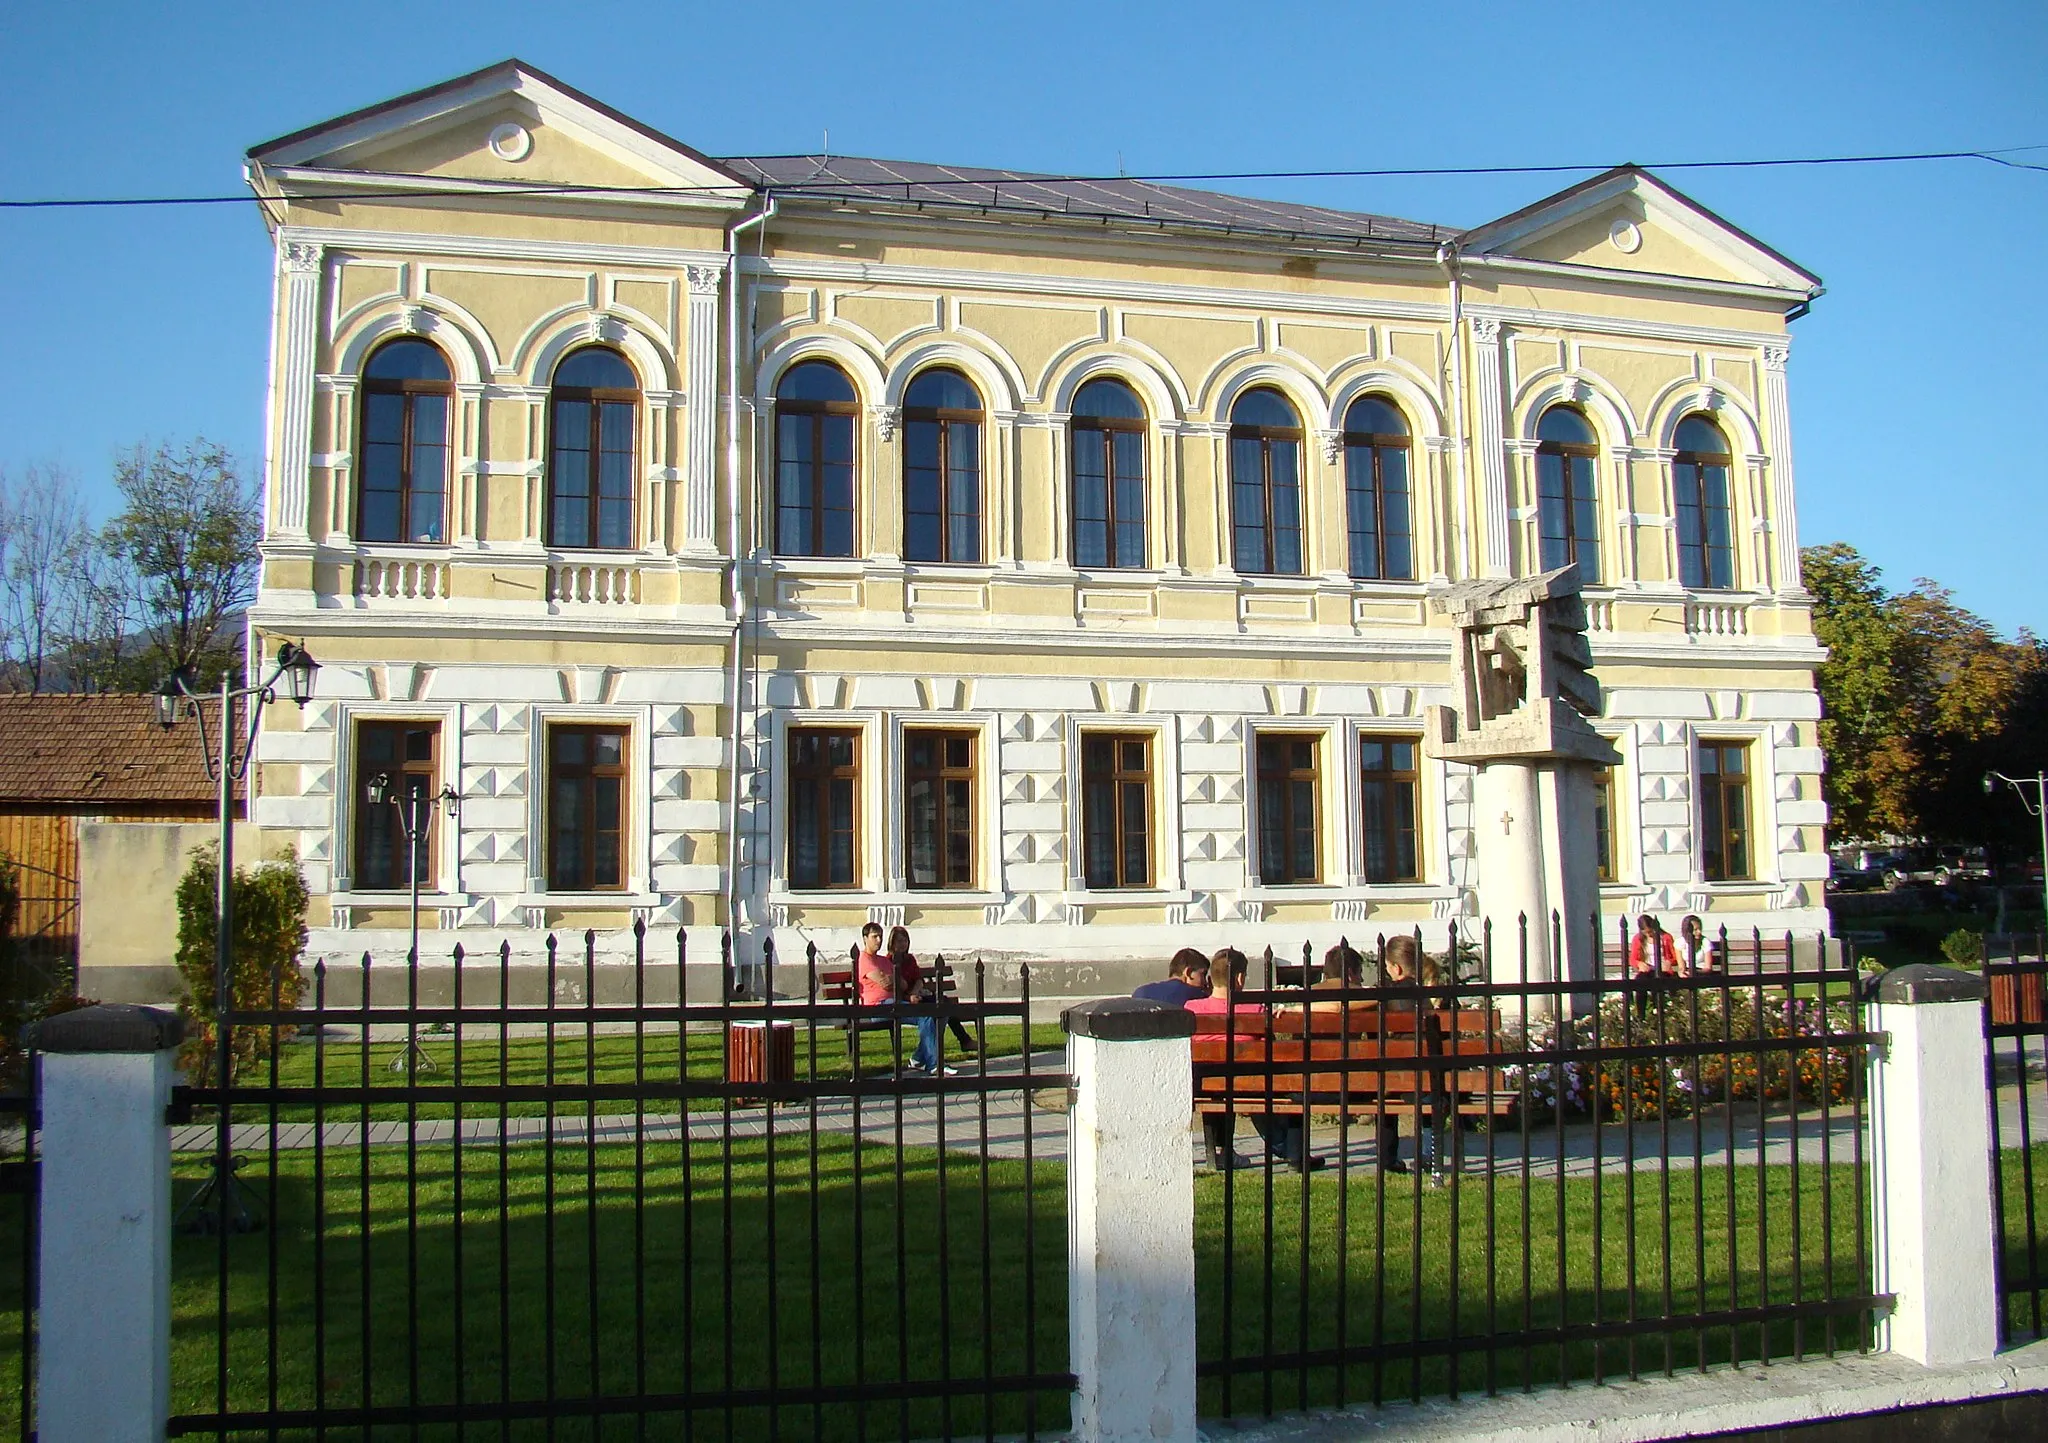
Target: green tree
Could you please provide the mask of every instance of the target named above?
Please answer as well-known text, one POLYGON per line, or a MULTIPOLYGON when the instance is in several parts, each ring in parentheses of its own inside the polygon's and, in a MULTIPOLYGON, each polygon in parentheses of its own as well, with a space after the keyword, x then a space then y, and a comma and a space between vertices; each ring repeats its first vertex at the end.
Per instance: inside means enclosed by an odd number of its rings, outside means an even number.
MULTIPOLYGON (((297 962, 307 942, 306 914, 309 894, 295 856, 236 870, 233 881, 233 919, 229 991, 236 1012, 295 1009, 304 994, 305 981, 297 962)), ((195 853, 177 888, 178 932, 176 962, 187 988, 178 1010, 187 1019, 187 1039, 179 1058, 189 1077, 204 1085, 211 1083, 218 1054, 216 967, 218 849, 210 846, 195 853)), ((232 1029, 230 1082, 247 1066, 271 1054, 294 1034, 292 1027, 236 1026, 232 1029)))
POLYGON ((254 599, 262 518, 259 497, 228 449, 200 437, 182 446, 136 447, 117 460, 114 479, 124 506, 101 534, 105 553, 123 559, 133 574, 134 618, 147 645, 147 657, 137 656, 146 682, 183 668, 207 685, 238 662, 239 639, 227 635, 227 624, 254 599))
POLYGON ((1831 655, 1815 674, 1823 705, 1819 737, 1828 762, 1824 791, 1837 835, 1868 836, 1883 832, 1974 842, 1991 836, 1977 784, 1987 766, 2011 770, 2033 720, 2030 696, 2042 690, 2044 650, 2028 631, 2006 641, 1985 621, 1957 604, 1951 592, 1924 577, 1905 593, 1887 593, 1878 570, 1846 543, 1808 548, 1801 557, 1805 584, 1814 597, 1814 631, 1831 655))

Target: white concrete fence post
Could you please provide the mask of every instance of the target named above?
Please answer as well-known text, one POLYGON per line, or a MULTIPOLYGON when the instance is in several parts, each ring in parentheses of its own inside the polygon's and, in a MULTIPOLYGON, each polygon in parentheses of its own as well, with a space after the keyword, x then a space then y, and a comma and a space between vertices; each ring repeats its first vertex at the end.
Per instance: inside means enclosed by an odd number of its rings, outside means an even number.
POLYGON ((1069 1115, 1069 1318, 1071 1367, 1077 1377, 1072 1436, 1076 1443, 1190 1443, 1196 1439, 1196 1324, 1193 1151, 1190 1139, 1192 1014, 1183 1009, 1128 997, 1079 1004, 1062 1014, 1077 1091, 1069 1115))
POLYGON ((44 1443, 159 1443, 165 1436, 170 1401, 171 1159, 166 1110, 170 1101, 175 1050, 183 1036, 182 1020, 167 1010, 116 1003, 60 1014, 35 1024, 29 1042, 41 1052, 38 1344, 36 1382, 37 1437, 44 1443))
POLYGON ((1982 1007, 1986 984, 1974 974, 1938 966, 1911 965, 1886 972, 1869 992, 1869 1029, 1888 1034, 1888 1043, 1872 1052, 1870 1110, 1876 1289, 1896 1296, 1884 1333, 1888 1349, 1927 1366, 1960 1364, 1994 1357, 1999 1339, 1992 1191, 1996 1181, 1991 1158, 1982 1007))

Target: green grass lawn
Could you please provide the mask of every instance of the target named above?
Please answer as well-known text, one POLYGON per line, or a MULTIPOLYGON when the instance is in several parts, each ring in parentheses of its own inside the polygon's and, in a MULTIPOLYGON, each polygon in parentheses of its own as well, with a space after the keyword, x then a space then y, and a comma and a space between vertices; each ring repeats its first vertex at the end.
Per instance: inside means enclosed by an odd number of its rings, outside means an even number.
MULTIPOLYGON (((714 1083, 725 1076, 724 1035, 712 1024, 688 1032, 598 1033, 587 1041, 582 1027, 563 1023, 552 1042, 541 1036, 500 1038, 472 1032, 461 1039, 459 1080, 465 1084, 617 1084, 674 1082, 681 1076, 714 1083)), ((359 1042, 297 1038, 279 1050, 275 1082, 282 1087, 310 1087, 318 1076, 327 1086, 378 1088, 391 1096, 369 1105, 372 1121, 406 1118, 408 1085, 445 1086, 458 1080, 456 1038, 422 1031, 418 1045, 434 1066, 404 1069, 405 1042, 374 1039, 366 1051, 359 1042)), ((831 1027, 810 1031, 799 1025, 795 1038, 796 1080, 844 1081, 852 1075, 844 1033, 831 1027)), ((887 1076, 900 1058, 891 1031, 881 1030, 858 1034, 863 1075, 887 1076)), ((988 1023, 979 1041, 990 1060, 1019 1056, 1025 1032, 1020 1022, 988 1023)), ((1035 1051, 1063 1047, 1065 1038, 1056 1023, 1036 1022, 1030 1040, 1035 1051)), ((950 1033, 941 1033, 947 1061, 968 1073, 976 1066, 973 1054, 963 1056, 950 1033)), ((244 1071, 244 1085, 269 1087, 272 1072, 267 1058, 244 1071)), ((363 1108, 352 1103, 326 1107, 325 1121, 360 1121, 363 1108)), ((451 1117, 451 1103, 415 1102, 413 1115, 427 1119, 451 1117)), ((549 1108, 543 1101, 519 1101, 505 1108, 509 1116, 542 1116, 549 1108)), ((309 1121, 314 1113, 309 1103, 278 1108, 280 1122, 309 1121)), ((260 1122, 270 1117, 267 1105, 244 1105, 236 1108, 237 1121, 260 1122)), ((903 1029, 900 1060, 907 1063, 916 1045, 915 1029, 903 1029)), ((600 1101, 599 1114, 633 1111, 631 1101, 600 1101)), ((497 1116, 495 1105, 466 1104, 466 1117, 497 1116)), ((556 1113, 581 1115, 584 1102, 555 1102, 556 1113)), ((719 1100, 699 1098, 690 1103, 697 1110, 719 1110, 719 1100)), ((649 1111, 673 1111, 673 1101, 654 1101, 649 1111)))
MULTIPOLYGON (((230 1241, 226 1391, 231 1408, 335 1406, 488 1400, 783 1387, 873 1379, 996 1376, 1065 1367, 1064 1176, 1058 1164, 989 1163, 986 1193, 979 1159, 908 1148, 899 1183, 893 1148, 853 1149, 850 1137, 777 1140, 773 1184, 761 1142, 679 1147, 510 1147, 464 1149, 459 1220, 451 1149, 421 1148, 410 1180, 404 1148, 330 1149, 318 1192, 311 1153, 279 1154, 275 1180, 252 1163, 249 1181, 269 1200, 274 1226, 230 1241)), ((1205 1415, 1443 1393, 1454 1385, 1442 1341, 1465 1339, 1455 1384, 1461 1391, 1620 1375, 1632 1365, 1627 1339, 1483 1350, 1485 1332, 1665 1316, 1761 1301, 1862 1291, 1854 1260, 1859 1199, 1849 1167, 1835 1167, 1824 1199, 1820 1166, 1801 1168, 1798 1245, 1788 1168, 1713 1167, 1660 1179, 1568 1180, 1561 1191, 1567 1241, 1559 1271, 1557 1182, 1536 1179, 1525 1196, 1519 1179, 1466 1177, 1452 1190, 1366 1174, 1274 1175, 1243 1173, 1197 1180, 1198 1356, 1204 1360, 1382 1343, 1385 1359, 1247 1370, 1201 1384, 1205 1415), (1825 1265, 1823 1223, 1832 1221, 1835 1266, 1825 1265), (1225 1219, 1234 1233, 1226 1308, 1225 1219)), ((180 1236, 174 1247, 174 1412, 211 1412, 220 1386, 218 1239, 180 1236)), ((1634 1367, 1646 1373, 1828 1347, 1825 1323, 1646 1334, 1634 1344, 1634 1367)), ((853 1406, 708 1409, 693 1420, 706 1437, 858 1436, 853 1406)), ((984 1400, 962 1395, 948 1416, 935 1398, 867 1405, 869 1437, 980 1433, 984 1400)), ((0 1437, 19 1430, 19 1272, 0 1266, 0 1437)), ((633 1417, 563 1420, 560 1438, 641 1437, 633 1417)), ((470 1424, 466 1439, 542 1438, 537 1422, 470 1424)), ((1024 1428, 1026 1399, 998 1396, 987 1422, 1003 1433, 1024 1428)), ((644 1437, 693 1437, 682 1413, 650 1414, 644 1437)), ((0 1213, 0 1259, 19 1257, 19 1218, 0 1213)), ((1064 1397, 1037 1398, 1040 1428, 1066 1426, 1064 1397)), ((2048 1144, 2032 1159, 2041 1215, 2048 1219, 2048 1144)), ((2008 1259, 2025 1256, 2024 1213, 2009 1206, 2008 1259)), ((1833 1333, 1836 1348, 1858 1346, 1860 1321, 1847 1315, 1833 1333)), ((2009 1203, 2027 1183, 2017 1154, 2004 1167, 2009 1203)), ((203 1175, 194 1157, 178 1163, 180 1199, 203 1175)), ((393 1430, 328 1430, 328 1438, 398 1437, 393 1430)), ((418 1436, 452 1439, 452 1427, 429 1425, 418 1436)))

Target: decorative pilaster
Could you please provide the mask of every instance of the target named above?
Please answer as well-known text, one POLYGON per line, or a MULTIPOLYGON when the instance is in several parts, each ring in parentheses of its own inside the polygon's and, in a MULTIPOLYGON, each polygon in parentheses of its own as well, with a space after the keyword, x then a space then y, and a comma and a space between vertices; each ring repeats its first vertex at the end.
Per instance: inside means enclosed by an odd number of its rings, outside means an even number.
POLYGON ((278 264, 283 277, 281 302, 283 326, 277 364, 272 378, 276 450, 270 468, 269 533, 275 537, 306 537, 320 272, 324 255, 318 243, 286 242, 279 247, 278 264))
POLYGON ((1477 484, 1482 498, 1484 522, 1484 575, 1503 578, 1511 573, 1511 558, 1507 486, 1504 462, 1500 322, 1491 317, 1472 317, 1469 323, 1474 362, 1474 382, 1472 400, 1477 484))
POLYGON ((1772 484, 1772 530, 1776 553, 1775 564, 1777 586, 1782 590, 1796 592, 1802 588, 1794 486, 1793 452, 1786 373, 1790 347, 1782 343, 1766 344, 1762 350, 1763 368, 1764 420, 1771 457, 1770 472, 1772 484))
POLYGON ((717 310, 723 271, 713 266, 689 266, 686 271, 688 290, 687 337, 687 384, 684 457, 685 515, 684 550, 701 553, 716 551, 716 456, 718 380, 717 310))

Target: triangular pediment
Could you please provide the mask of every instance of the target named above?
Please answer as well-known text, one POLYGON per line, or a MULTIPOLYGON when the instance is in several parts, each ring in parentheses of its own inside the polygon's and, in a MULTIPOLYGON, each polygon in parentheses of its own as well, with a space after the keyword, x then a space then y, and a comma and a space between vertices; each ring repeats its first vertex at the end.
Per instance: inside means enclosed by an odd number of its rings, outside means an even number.
POLYGON ((262 170, 281 177, 304 178, 347 172, 379 177, 548 186, 560 185, 641 190, 669 201, 729 208, 745 202, 748 183, 717 162, 521 62, 513 60, 313 126, 253 148, 249 156, 262 170))
POLYGON ((1809 293, 1819 288, 1819 278, 1637 166, 1622 166, 1467 233, 1463 248, 1468 256, 1496 256, 1706 281, 1770 287, 1809 293))

